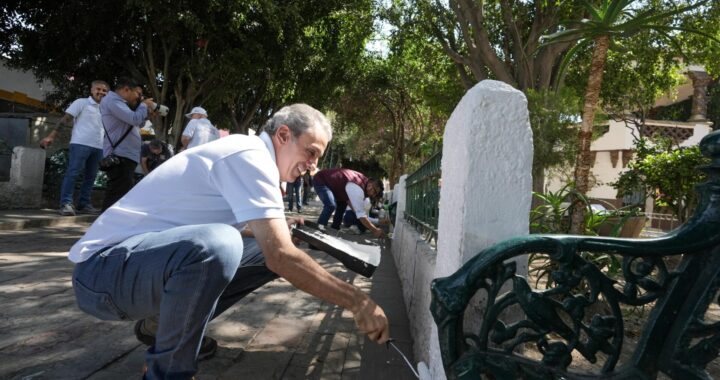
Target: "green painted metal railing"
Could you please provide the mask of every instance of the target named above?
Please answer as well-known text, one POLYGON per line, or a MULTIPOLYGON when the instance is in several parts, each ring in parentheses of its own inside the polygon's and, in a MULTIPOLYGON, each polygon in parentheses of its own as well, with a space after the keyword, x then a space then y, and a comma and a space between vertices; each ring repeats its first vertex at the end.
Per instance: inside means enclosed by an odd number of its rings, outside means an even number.
POLYGON ((651 239, 629 239, 558 235, 533 235, 507 240, 479 253, 451 276, 433 281, 431 311, 437 324, 443 362, 448 378, 455 379, 529 379, 655 379, 661 373, 674 379, 712 379, 705 367, 718 357, 720 349, 720 322, 717 317, 720 283, 720 130, 703 138, 700 144, 701 152, 712 159, 711 164, 698 168, 708 174, 708 181, 697 186, 700 202, 693 217, 684 225, 662 237, 651 239), (552 266, 548 274, 551 281, 545 289, 534 289, 527 279, 517 274, 513 259, 529 253, 546 253, 552 266), (628 314, 636 306, 649 310, 636 344, 626 343, 628 314), (485 294, 487 301, 478 329, 463 323, 470 300, 478 291, 485 294), (622 260, 615 276, 610 277, 589 258, 613 255, 622 260), (534 346, 543 359, 537 360, 523 351, 534 346), (512 321, 504 316, 507 310, 523 310, 512 321), (580 356, 587 361, 577 367, 580 356), (509 286, 510 291, 500 290, 503 284, 509 286))
POLYGON ((437 234, 439 210, 441 165, 442 153, 438 152, 429 159, 417 170, 413 173, 409 175, 406 181, 406 206, 404 215, 405 219, 423 234, 425 235, 428 242, 433 240, 437 241, 437 234))

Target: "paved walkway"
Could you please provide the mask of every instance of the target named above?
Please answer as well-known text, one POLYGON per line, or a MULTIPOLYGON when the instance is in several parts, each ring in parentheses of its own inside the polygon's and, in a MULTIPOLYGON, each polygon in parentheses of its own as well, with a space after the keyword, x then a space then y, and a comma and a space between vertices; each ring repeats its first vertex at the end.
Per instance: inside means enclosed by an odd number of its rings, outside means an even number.
MULTIPOLYGON (((70 281, 72 265, 66 258, 67 249, 85 232, 92 216, 59 217, 54 210, 16 211, 0 211, 0 351, 0 379, 139 379, 145 347, 135 340, 131 323, 100 321, 79 311, 76 307, 70 281)), ((278 279, 252 293, 211 323, 208 334, 218 340, 220 348, 214 358, 201 362, 197 379, 410 379, 415 378, 395 351, 368 341, 356 331, 350 313, 297 290, 284 280, 278 279)), ((380 266, 370 280, 346 270, 334 258, 304 245, 300 246, 335 275, 364 289, 384 308, 391 322, 391 333, 402 351, 411 356, 412 347, 400 285, 391 256, 386 251, 380 266)), ((343 237, 372 245, 368 235, 343 237)), ((316 213, 318 207, 306 207, 307 213, 316 213)))

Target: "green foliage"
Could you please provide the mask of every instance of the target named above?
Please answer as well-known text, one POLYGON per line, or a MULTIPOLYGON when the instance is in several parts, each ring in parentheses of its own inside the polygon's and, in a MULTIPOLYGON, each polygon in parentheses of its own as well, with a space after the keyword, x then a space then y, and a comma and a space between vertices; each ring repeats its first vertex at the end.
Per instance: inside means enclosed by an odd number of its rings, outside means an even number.
POLYGON ((692 109, 692 99, 686 99, 686 100, 666 106, 657 108, 650 110, 648 117, 655 120, 687 121, 690 118, 692 109))
POLYGON ((463 89, 459 83, 454 65, 438 46, 431 43, 425 30, 418 26, 416 9, 404 8, 401 2, 380 10, 380 16, 389 31, 386 35, 377 36, 385 39, 387 50, 378 54, 368 54, 336 96, 331 107, 338 114, 335 123, 335 136, 323 166, 341 164, 350 167, 358 167, 361 162, 377 162, 391 182, 395 183, 401 174, 411 172, 433 153, 439 150, 445 122, 463 94, 463 89))
MULTIPOLYGON (((599 231, 603 225, 611 225, 609 236, 619 237, 624 225, 633 217, 638 215, 639 209, 633 206, 617 209, 613 208, 595 211, 591 205, 593 201, 578 193, 574 188, 574 184, 569 183, 556 192, 548 191, 544 194, 533 192, 533 196, 542 201, 540 205, 531 210, 530 219, 530 233, 557 234, 570 234, 570 217, 573 207, 582 207, 586 209, 584 227, 584 235, 598 235, 599 231), (570 203, 572 199, 579 199, 579 203, 574 206, 570 203)), ((536 286, 544 283, 546 287, 551 287, 554 282, 552 275, 559 265, 551 263, 546 254, 531 253, 528 258, 529 266, 529 273, 536 281, 536 286)), ((611 278, 620 277, 622 268, 620 259, 616 255, 601 253, 581 252, 580 256, 592 263, 611 278)))
POLYGON ((622 228, 630 217, 637 216, 639 211, 636 206, 630 206, 617 209, 603 202, 604 210, 596 210, 591 206, 601 201, 588 199, 583 195, 577 193, 573 183, 569 183, 556 192, 548 191, 543 194, 535 192, 532 194, 542 202, 530 211, 530 233, 556 234, 568 234, 570 230, 569 216, 573 207, 582 207, 586 209, 583 234, 597 236, 602 225, 611 223, 610 236, 619 237, 622 228), (574 198, 580 200, 575 205, 571 202, 574 198))
POLYGON ((626 195, 637 191, 641 191, 653 197, 657 205, 663 207, 669 207, 682 223, 686 221, 693 211, 697 203, 695 185, 705 180, 705 174, 697 170, 697 167, 708 163, 709 159, 701 155, 699 146, 673 149, 669 142, 660 142, 656 145, 650 145, 647 140, 641 139, 636 142, 637 159, 629 164, 628 171, 624 172, 612 186, 618 189, 621 194, 626 195))
POLYGON ((212 118, 216 116, 221 125, 244 131, 250 125, 258 126, 275 110, 287 103, 301 100, 321 109, 334 95, 335 88, 344 82, 349 71, 362 55, 365 42, 372 31, 372 0, 292 2, 219 0, 201 0, 190 2, 145 1, 129 0, 110 2, 75 0, 57 2, 41 0, 29 1, 9 0, 0 7, 0 32, 2 52, 12 66, 32 70, 39 78, 51 80, 58 90, 54 98, 63 104, 86 94, 89 81, 100 78, 111 82, 119 75, 130 75, 145 82, 147 95, 171 107, 171 118, 153 120, 156 130, 161 134, 172 126, 174 135, 178 135, 186 120, 183 116, 193 105, 204 105, 212 118))
MULTIPOLYGON (((592 46, 592 57, 585 92, 580 135, 574 180, 580 193, 584 194, 589 188, 589 177, 592 164, 590 157, 590 136, 593 129, 596 110, 601 93, 604 73, 610 51, 626 40, 631 40, 634 36, 646 34, 654 36, 659 41, 665 41, 676 50, 680 45, 675 34, 681 31, 685 33, 701 35, 717 41, 713 36, 699 30, 685 28, 677 25, 675 21, 680 15, 687 14, 703 6, 708 1, 699 1, 689 5, 665 4, 657 4, 650 2, 647 9, 635 6, 631 0, 605 0, 597 2, 581 2, 587 16, 581 20, 568 20, 561 31, 542 37, 545 46, 571 42, 573 46, 561 61, 558 79, 562 78, 572 60, 592 46)), ((571 232, 579 233, 584 217, 584 211, 578 208, 573 211, 571 232)), ((634 102, 646 103, 655 99, 655 94, 651 93, 643 98, 643 91, 629 98, 634 102)), ((624 104, 620 109, 627 109, 624 104)), ((657 47, 651 43, 652 49, 657 47)))
POLYGON ((577 134, 573 127, 577 122, 580 106, 578 96, 568 88, 556 92, 547 90, 538 91, 529 89, 525 92, 528 102, 529 115, 533 136, 533 175, 542 174, 545 169, 564 164, 572 160, 576 156, 577 134))

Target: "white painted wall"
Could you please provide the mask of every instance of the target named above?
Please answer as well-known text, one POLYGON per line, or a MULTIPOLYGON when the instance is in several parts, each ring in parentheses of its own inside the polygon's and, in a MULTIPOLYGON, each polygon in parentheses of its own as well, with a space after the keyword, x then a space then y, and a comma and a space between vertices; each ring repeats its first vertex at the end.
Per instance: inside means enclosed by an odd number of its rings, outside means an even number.
MULTIPOLYGON (((430 296, 430 280, 452 274, 465 262, 480 251, 508 238, 528 234, 528 217, 531 199, 532 136, 525 97, 521 92, 502 82, 488 80, 479 83, 465 94, 447 123, 444 136, 438 241, 436 254, 423 240, 421 236, 402 219, 405 207, 404 176, 393 191, 398 197, 398 217, 393 236, 392 249, 401 280, 413 338, 415 360, 428 362, 433 379, 445 379, 440 353, 436 327, 429 312, 430 296)), ((518 274, 527 274, 527 262, 520 258, 518 274)))

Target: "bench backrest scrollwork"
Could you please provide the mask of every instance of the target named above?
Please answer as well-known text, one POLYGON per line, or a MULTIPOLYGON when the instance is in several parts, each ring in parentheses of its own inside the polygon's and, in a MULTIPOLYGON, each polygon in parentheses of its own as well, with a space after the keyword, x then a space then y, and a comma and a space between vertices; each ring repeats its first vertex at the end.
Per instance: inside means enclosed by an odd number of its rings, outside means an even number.
POLYGON ((661 372, 674 379, 708 379, 707 365, 718 356, 720 348, 720 321, 709 319, 708 308, 717 306, 720 283, 720 130, 706 136, 700 143, 701 152, 712 161, 700 169, 709 175, 707 181, 697 186, 700 201, 694 215, 687 223, 663 237, 652 239, 628 239, 558 235, 533 235, 507 240, 481 252, 450 276, 433 281, 431 311, 438 326, 443 365, 449 378, 474 379, 483 376, 496 379, 653 379, 661 372), (517 275, 511 259, 529 253, 546 253, 553 264, 552 286, 542 290, 532 289, 526 278, 517 275), (483 311, 479 331, 466 332, 462 324, 470 299, 478 292, 486 293, 487 306, 483 311), (650 309, 637 342, 629 346, 626 337, 627 309, 634 306, 644 306, 650 309), (622 279, 610 278, 584 257, 588 254, 611 254, 622 259, 622 279), (502 321, 501 314, 510 308, 521 309, 521 316, 511 321, 502 321), (535 347, 542 358, 537 360, 525 355, 522 348, 535 347), (667 258, 682 258, 674 269, 667 265, 667 258), (580 354, 589 366, 576 366, 574 362, 580 354), (503 284, 510 287, 509 291, 500 290, 503 284))

